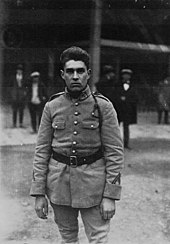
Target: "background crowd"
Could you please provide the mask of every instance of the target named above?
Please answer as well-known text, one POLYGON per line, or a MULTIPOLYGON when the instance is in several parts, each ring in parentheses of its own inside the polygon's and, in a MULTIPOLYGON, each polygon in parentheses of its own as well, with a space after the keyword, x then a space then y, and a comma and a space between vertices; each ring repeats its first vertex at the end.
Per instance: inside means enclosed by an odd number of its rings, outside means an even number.
MULTIPOLYGON (((133 72, 130 68, 125 68, 120 71, 120 77, 119 81, 117 81, 113 65, 108 64, 103 66, 100 79, 96 86, 96 91, 102 94, 108 98, 112 103, 117 113, 119 124, 122 123, 123 127, 123 131, 124 143, 125 148, 131 149, 129 146, 129 140, 130 136, 129 125, 137 123, 137 116, 138 104, 142 101, 139 101, 141 98, 135 86, 135 83, 133 79, 133 72)), ((12 109, 13 116, 12 117, 13 128, 17 128, 17 119, 19 128, 24 128, 23 122, 24 116, 24 110, 27 105, 29 111, 30 117, 30 122, 32 129, 31 133, 37 133, 42 113, 44 106, 48 99, 51 94, 49 95, 48 89, 45 85, 46 83, 42 81, 40 71, 35 70, 27 77, 25 76, 23 64, 19 64, 16 68, 16 73, 11 77, 10 84, 10 93, 12 109)), ((167 124, 169 123, 170 97, 170 78, 168 77, 161 81, 160 80, 159 86, 154 90, 155 104, 155 108, 157 112, 157 122, 158 124, 162 123, 167 124)), ((64 81, 61 87, 63 89, 64 87, 64 81)), ((59 91, 52 91, 53 94, 59 91)))

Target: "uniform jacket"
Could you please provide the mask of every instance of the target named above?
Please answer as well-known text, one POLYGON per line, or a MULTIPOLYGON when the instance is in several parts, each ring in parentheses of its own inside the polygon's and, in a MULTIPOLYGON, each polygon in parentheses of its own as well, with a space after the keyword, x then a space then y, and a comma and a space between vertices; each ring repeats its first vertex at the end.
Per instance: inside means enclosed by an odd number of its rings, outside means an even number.
POLYGON ((137 95, 133 87, 130 85, 129 89, 126 91, 124 90, 123 85, 117 88, 116 97, 116 108, 119 122, 123 122, 127 124, 136 124, 137 122, 137 95), (124 100, 120 99, 124 96, 124 100))
POLYGON ((62 205, 69 205, 78 208, 88 208, 99 204, 104 196, 106 197, 118 200, 120 199, 121 186, 118 184, 111 184, 122 168, 123 162, 123 148, 116 113, 110 101, 104 97, 99 96, 97 99, 102 115, 102 121, 101 136, 100 138, 99 126, 98 111, 94 109, 94 99, 88 86, 82 93, 78 100, 72 99, 67 91, 58 95, 52 100, 46 103, 42 117, 38 135, 33 167, 33 177, 31 191, 31 196, 42 195, 46 194, 52 203, 62 205), (55 160, 51 157, 52 150, 64 155, 71 156, 71 155, 86 156, 95 153, 101 146, 101 139, 104 150, 104 157, 89 165, 86 164, 75 168, 59 162, 55 160))

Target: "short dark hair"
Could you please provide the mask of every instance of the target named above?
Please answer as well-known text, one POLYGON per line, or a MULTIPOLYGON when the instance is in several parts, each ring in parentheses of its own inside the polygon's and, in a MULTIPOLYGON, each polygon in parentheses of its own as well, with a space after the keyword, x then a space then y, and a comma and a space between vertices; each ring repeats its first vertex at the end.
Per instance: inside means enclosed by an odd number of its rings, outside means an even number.
POLYGON ((62 67, 63 68, 66 62, 70 60, 81 61, 83 61, 85 64, 87 68, 88 69, 89 69, 90 57, 88 53, 84 50, 82 48, 75 46, 73 46, 63 51, 60 57, 60 60, 62 67))

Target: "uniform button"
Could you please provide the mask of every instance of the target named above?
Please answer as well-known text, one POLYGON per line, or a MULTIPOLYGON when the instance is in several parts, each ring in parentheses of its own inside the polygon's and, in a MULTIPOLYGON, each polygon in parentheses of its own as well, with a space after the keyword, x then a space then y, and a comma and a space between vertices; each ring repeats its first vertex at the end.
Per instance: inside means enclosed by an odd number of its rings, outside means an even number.
POLYGON ((78 143, 75 141, 73 141, 73 145, 76 145, 78 143))
POLYGON ((77 111, 73 114, 77 116, 78 114, 79 116, 79 111, 78 113, 77 111))
POLYGON ((74 131, 73 134, 76 135, 79 133, 76 131, 74 131))
POLYGON ((76 151, 77 150, 72 150, 72 154, 73 152, 75 155, 76 151))
POLYGON ((74 121, 74 124, 77 125, 78 123, 78 121, 74 121))
POLYGON ((77 101, 75 104, 75 106, 78 106, 79 105, 77 101))

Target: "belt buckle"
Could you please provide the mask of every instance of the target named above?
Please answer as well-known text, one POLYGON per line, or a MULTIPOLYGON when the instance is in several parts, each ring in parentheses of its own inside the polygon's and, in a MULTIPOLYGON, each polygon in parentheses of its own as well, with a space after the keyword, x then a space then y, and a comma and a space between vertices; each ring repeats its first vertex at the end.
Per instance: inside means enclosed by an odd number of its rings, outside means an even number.
POLYGON ((70 156, 70 166, 74 168, 76 168, 78 165, 77 156, 70 156))

